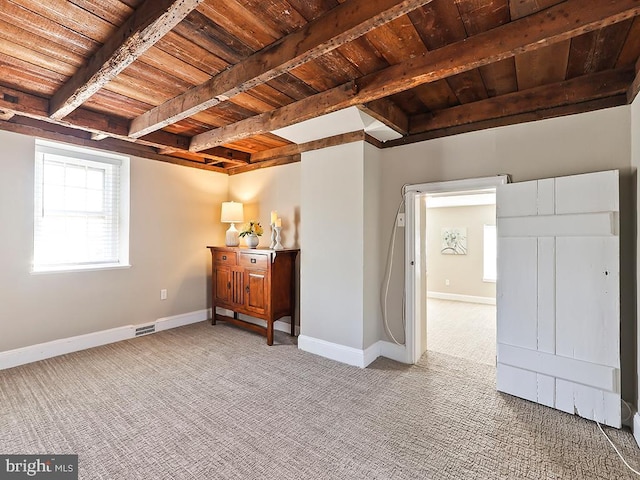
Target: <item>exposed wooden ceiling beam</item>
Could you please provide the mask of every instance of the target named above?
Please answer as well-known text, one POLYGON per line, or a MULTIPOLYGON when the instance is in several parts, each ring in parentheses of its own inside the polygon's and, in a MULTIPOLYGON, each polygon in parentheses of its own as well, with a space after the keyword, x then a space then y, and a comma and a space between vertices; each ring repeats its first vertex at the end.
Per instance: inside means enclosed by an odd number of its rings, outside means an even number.
POLYGON ((381 98, 358 106, 358 108, 372 117, 381 122, 400 134, 405 135, 408 133, 409 125, 409 121, 408 117, 403 110, 398 107, 395 103, 388 99, 384 98, 381 98))
POLYGON ((243 165, 249 163, 251 154, 249 153, 225 147, 217 147, 199 152, 195 154, 184 149, 166 147, 158 149, 158 153, 164 155, 177 155, 186 158, 194 159, 199 157, 202 160, 206 159, 214 161, 205 163, 209 164, 223 162, 230 163, 236 165, 243 165))
POLYGON ((252 154, 224 147, 214 147, 214 148, 198 152, 199 154, 203 154, 206 158, 238 165, 249 164, 251 155, 252 154))
POLYGON ((61 119, 77 108, 132 63, 172 29, 204 0, 146 0, 120 27, 105 43, 53 96, 50 103, 50 118, 61 119))
POLYGON ((388 148, 450 136, 457 135, 464 133, 486 129, 512 125, 587 112, 625 105, 626 105, 626 95, 623 94, 614 96, 580 103, 573 104, 514 115, 439 129, 411 135, 398 139, 385 142, 382 148, 388 148))
MULTIPOLYGON (((237 159, 222 157, 218 155, 204 154, 199 153, 197 154, 186 151, 172 151, 170 156, 193 161, 208 165, 219 166, 222 168, 227 168, 220 164, 226 164, 230 166, 246 165, 249 164, 249 154, 245 154, 247 159, 237 159)), ((241 154, 245 152, 237 152, 241 154)))
POLYGON ((282 165, 299 162, 301 161, 301 154, 296 154, 290 156, 282 157, 272 160, 250 164, 245 166, 232 167, 227 170, 228 175, 232 175, 237 174, 264 168, 282 165))
POLYGON ((290 70, 325 54, 354 39, 433 0, 350 0, 339 5, 295 32, 287 36, 199 85, 153 109, 149 110, 132 121, 129 134, 133 137, 137 137, 184 119, 276 77, 290 70))
MULTIPOLYGON (((61 120, 54 120, 48 117, 49 103, 47 99, 11 88, 0 84, 0 110, 20 116, 57 124, 98 135, 103 135, 131 142, 135 140, 128 137, 128 119, 101 114, 84 108, 75 109, 69 116, 61 120)), ((136 140, 134 142, 144 145, 160 148, 170 147, 179 150, 188 150, 189 137, 178 135, 163 131, 158 131, 136 140)))
POLYGON ((383 148, 385 142, 381 141, 376 138, 365 132, 365 142, 370 144, 379 149, 383 148))
POLYGON ((348 83, 306 98, 276 110, 267 112, 214 130, 196 135, 192 137, 189 149, 191 151, 199 151, 249 137, 258 134, 258 132, 265 133, 328 113, 363 102, 357 102, 347 103, 355 98, 357 90, 355 82, 348 83))
POLYGON ((236 123, 194 136, 191 142, 190 151, 198 151, 287 126, 350 106, 365 103, 413 88, 424 83, 436 81, 526 52, 535 50, 637 16, 640 12, 639 0, 610 0, 586 4, 581 0, 568 0, 561 4, 432 51, 351 82, 306 98, 281 108, 258 115, 236 123))
POLYGON ((410 124, 410 134, 418 133, 446 128, 540 110, 545 110, 575 103, 580 103, 627 93, 626 92, 629 84, 633 77, 633 71, 629 69, 620 69, 601 72, 576 78, 569 80, 487 99, 434 112, 429 115, 422 115, 412 118, 410 124))
POLYGON ((365 140, 365 133, 361 130, 346 133, 304 143, 300 144, 292 144, 251 154, 251 163, 268 161, 283 157, 299 154, 306 152, 348 143, 365 140))
POLYGON ((99 142, 91 140, 89 132, 83 132, 58 124, 16 115, 11 121, 0 121, 0 130, 8 131, 76 145, 104 149, 115 152, 179 165, 222 173, 227 173, 224 168, 207 165, 201 161, 195 161, 157 154, 154 148, 123 140, 108 138, 99 142))

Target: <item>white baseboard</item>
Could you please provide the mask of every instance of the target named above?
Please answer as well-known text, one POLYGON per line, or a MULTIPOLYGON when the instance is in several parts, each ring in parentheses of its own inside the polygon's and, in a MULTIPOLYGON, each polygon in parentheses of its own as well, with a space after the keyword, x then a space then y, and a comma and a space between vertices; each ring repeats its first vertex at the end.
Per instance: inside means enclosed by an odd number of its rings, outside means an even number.
POLYGON ((156 321, 156 332, 171 329, 207 320, 211 318, 211 309, 205 309, 197 311, 161 318, 156 321))
POLYGON ((350 365, 356 366, 361 368, 365 367, 364 351, 359 349, 342 345, 303 335, 298 336, 298 348, 304 351, 318 355, 350 365))
POLYGON ((364 350, 333 343, 323 340, 303 335, 298 336, 298 348, 302 350, 350 365, 365 368, 380 356, 383 356, 407 364, 406 349, 404 345, 398 345, 385 341, 378 341, 364 350))
POLYGON ((112 329, 52 341, 7 351, 0 352, 0 370, 11 368, 49 358, 124 340, 135 337, 135 326, 125 326, 112 329))
POLYGON ((410 362, 407 357, 407 349, 405 345, 398 345, 394 343, 386 341, 379 341, 378 344, 380 344, 380 356, 381 356, 397 361, 397 362, 409 364, 410 362))
POLYGON ((634 416, 633 429, 633 434, 636 441, 639 447, 640 447, 640 413, 636 413, 634 416))
POLYGON ((210 316, 210 308, 198 311, 161 318, 154 322, 145 323, 138 325, 130 325, 57 340, 6 351, 0 353, 0 370, 6 369, 58 356, 125 340, 135 338, 135 331, 137 327, 155 324, 156 332, 207 320, 210 316))
POLYGON ((429 298, 433 298, 447 300, 464 302, 473 303, 496 305, 496 299, 491 297, 487 297, 464 295, 440 292, 428 291, 426 296, 429 298))
POLYGON ((637 413, 638 413, 635 409, 635 407, 624 400, 621 401, 622 411, 622 425, 628 427, 633 432, 635 432, 634 423, 636 421, 637 413), (626 412, 630 412, 627 417, 626 412))
POLYGON ((380 356, 380 340, 367 348, 363 352, 363 367, 366 367, 374 361, 380 356))
POLYGON ((366 364, 367 365, 380 356, 394 360, 401 363, 410 363, 407 358, 407 350, 405 345, 399 345, 392 342, 380 340, 365 350, 365 360, 370 359, 366 364))

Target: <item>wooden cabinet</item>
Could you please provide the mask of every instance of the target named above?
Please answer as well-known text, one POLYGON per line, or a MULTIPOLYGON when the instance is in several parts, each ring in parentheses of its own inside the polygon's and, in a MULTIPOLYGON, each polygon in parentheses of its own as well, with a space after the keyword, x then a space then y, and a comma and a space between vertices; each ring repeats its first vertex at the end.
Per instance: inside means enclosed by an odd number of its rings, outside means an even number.
POLYGON ((212 324, 215 325, 217 320, 226 321, 250 329, 266 336, 268 345, 273 345, 273 323, 284 316, 291 316, 291 335, 295 335, 295 262, 299 249, 274 250, 208 246, 212 254, 212 300, 213 306, 212 324), (238 314, 243 314, 266 321, 266 327, 240 319, 238 314), (233 311, 233 317, 216 313, 216 307, 233 311))

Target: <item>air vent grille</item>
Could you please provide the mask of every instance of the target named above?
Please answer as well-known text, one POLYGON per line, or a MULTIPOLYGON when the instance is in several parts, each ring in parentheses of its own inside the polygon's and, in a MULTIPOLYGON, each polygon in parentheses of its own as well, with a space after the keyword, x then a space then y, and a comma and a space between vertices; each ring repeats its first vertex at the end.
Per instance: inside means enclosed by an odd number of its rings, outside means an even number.
POLYGON ((153 333, 155 332, 155 324, 151 324, 149 325, 141 326, 136 328, 135 333, 135 337, 153 333))

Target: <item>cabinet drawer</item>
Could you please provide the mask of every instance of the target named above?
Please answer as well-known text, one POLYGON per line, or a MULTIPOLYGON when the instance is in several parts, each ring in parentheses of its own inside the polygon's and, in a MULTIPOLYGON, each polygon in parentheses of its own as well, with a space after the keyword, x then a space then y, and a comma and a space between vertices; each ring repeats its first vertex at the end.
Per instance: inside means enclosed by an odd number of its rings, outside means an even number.
POLYGON ((268 265, 268 255, 248 253, 240 252, 239 265, 245 267, 252 268, 267 269, 268 265))
POLYGON ((215 264, 220 265, 226 265, 235 266, 237 263, 236 252, 221 251, 214 251, 214 258, 215 264))

